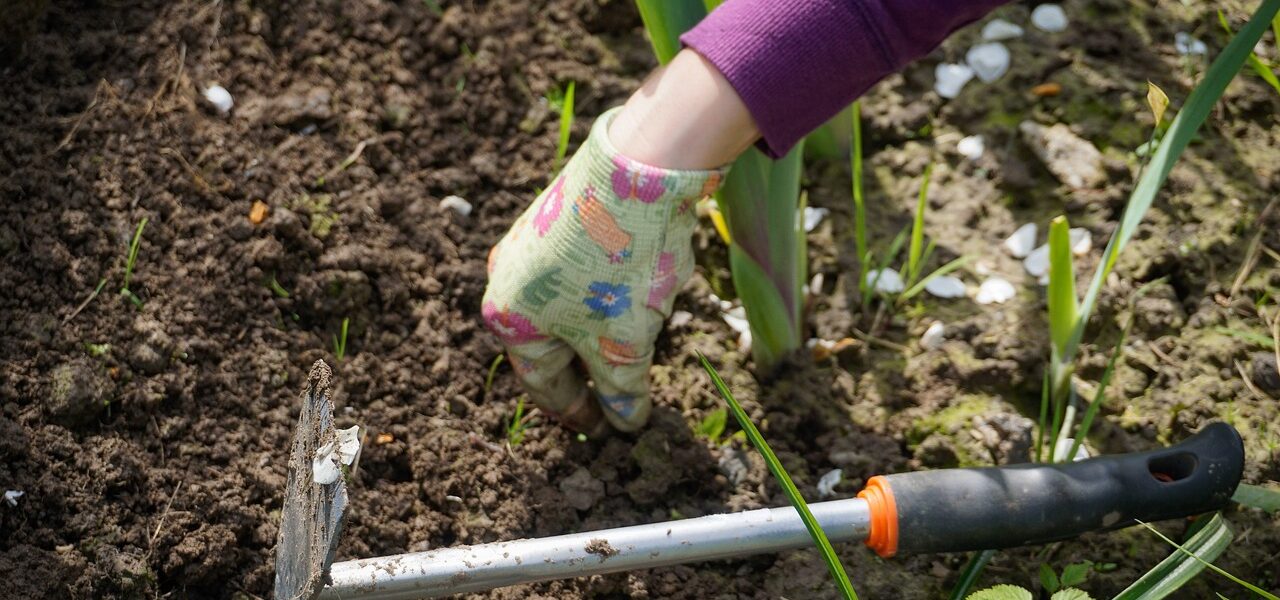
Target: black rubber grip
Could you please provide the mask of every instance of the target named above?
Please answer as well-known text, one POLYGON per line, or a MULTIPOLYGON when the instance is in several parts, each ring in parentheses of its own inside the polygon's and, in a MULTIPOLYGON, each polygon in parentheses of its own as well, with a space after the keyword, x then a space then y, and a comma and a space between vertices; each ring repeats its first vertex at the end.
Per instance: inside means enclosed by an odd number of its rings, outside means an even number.
POLYGON ((898 518, 898 554, 986 550, 1045 543, 1076 536, 1086 532, 1119 528, 1135 524, 1134 518, 1149 522, 1187 516, 1219 509, 1227 504, 1242 477, 1244 454, 1242 441, 1237 431, 1225 423, 1212 423, 1177 445, 1154 451, 1099 457, 1066 464, 1031 464, 1001 467, 920 471, 885 476, 891 490, 898 518))

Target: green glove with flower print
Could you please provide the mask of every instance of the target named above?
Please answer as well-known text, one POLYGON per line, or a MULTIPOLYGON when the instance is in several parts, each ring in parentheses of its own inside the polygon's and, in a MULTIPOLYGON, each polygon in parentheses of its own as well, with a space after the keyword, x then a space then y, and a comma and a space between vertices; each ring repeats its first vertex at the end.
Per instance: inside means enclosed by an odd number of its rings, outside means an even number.
POLYGON ((617 109, 600 116, 582 147, 554 181, 519 218, 488 256, 489 282, 481 308, 485 322, 506 347, 514 369, 533 401, 544 411, 562 419, 569 427, 592 435, 607 431, 600 413, 618 430, 633 431, 646 424, 650 411, 648 371, 653 359, 653 343, 672 308, 675 292, 692 272, 691 236, 696 223, 694 203, 717 190, 726 170, 669 170, 642 164, 619 154, 608 140, 607 129, 617 109), (593 399, 575 357, 595 386, 593 399))

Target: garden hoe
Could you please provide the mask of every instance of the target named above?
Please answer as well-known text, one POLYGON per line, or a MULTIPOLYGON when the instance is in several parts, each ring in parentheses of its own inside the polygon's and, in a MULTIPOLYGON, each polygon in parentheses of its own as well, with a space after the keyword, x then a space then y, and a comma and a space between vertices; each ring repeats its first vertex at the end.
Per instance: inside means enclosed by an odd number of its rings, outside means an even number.
MULTIPOLYGON (((527 583, 657 567, 802 548, 814 543, 794 508, 764 509, 598 531, 449 548, 332 563, 349 497, 343 477, 326 475, 333 468, 324 464, 341 436, 333 424, 329 367, 317 361, 309 377, 293 445, 276 554, 276 600, 348 599, 355 600, 432 598, 527 583)), ((1178 444, 1161 450, 1093 458, 1067 464, 1031 464, 986 468, 962 468, 873 476, 858 497, 809 505, 832 542, 863 541, 883 558, 900 554, 967 551, 1041 544, 1090 532, 1214 511, 1226 505, 1241 478, 1244 458, 1241 438, 1231 426, 1215 422, 1178 444)))

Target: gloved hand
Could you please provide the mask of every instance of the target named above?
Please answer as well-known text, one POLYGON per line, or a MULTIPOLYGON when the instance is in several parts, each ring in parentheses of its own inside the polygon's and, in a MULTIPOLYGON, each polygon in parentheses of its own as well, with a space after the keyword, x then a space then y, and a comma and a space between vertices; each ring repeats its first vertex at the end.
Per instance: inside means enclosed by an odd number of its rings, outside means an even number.
POLYGON ((608 127, 618 108, 601 115, 580 150, 491 251, 488 262, 489 281, 482 305, 483 320, 507 348, 511 364, 534 403, 572 428, 593 436, 608 431, 599 414, 620 431, 633 431, 646 424, 650 411, 648 370, 652 362, 654 342, 673 305, 673 295, 692 272, 691 234, 696 223, 695 202, 717 190, 726 170, 670 170, 644 165, 619 154, 607 138, 608 127), (573 363, 576 355, 593 381, 598 402, 591 398, 584 379, 573 363))

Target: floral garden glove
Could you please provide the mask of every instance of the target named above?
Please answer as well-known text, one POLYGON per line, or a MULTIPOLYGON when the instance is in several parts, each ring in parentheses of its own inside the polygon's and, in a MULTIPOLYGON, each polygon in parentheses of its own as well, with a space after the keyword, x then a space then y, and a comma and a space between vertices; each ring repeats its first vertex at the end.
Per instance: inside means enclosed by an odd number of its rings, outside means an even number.
POLYGON ((617 153, 606 135, 617 108, 598 118, 587 140, 563 171, 532 204, 491 251, 488 263, 489 281, 481 310, 488 327, 500 338, 523 385, 537 405, 579 431, 597 435, 608 429, 598 418, 601 408, 609 423, 622 431, 633 431, 646 424, 650 411, 648 371, 652 361, 654 342, 673 305, 674 293, 692 272, 691 235, 696 222, 695 203, 718 188, 726 169, 703 171, 662 169, 639 163, 617 153), (590 399, 586 384, 573 363, 579 356, 594 385, 599 404, 590 399))

